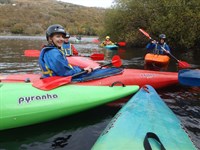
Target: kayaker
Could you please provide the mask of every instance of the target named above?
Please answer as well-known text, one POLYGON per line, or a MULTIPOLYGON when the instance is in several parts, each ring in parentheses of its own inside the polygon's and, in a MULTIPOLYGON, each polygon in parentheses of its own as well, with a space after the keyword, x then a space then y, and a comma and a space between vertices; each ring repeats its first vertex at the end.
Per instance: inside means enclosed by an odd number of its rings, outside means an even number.
POLYGON ((156 40, 151 40, 150 44, 149 42, 148 45, 146 46, 147 52, 148 53, 160 54, 164 55, 170 53, 170 49, 168 45, 165 41, 166 39, 166 35, 164 34, 160 34, 159 37, 159 42, 155 41, 156 40), (162 49, 164 48, 165 50, 162 49))
POLYGON ((78 40, 81 40, 81 36, 76 36, 77 41, 78 40))
POLYGON ((111 45, 115 44, 111 41, 109 36, 106 36, 105 41, 104 40, 101 44, 101 46, 111 45))
POLYGON ((62 45, 63 45, 65 36, 66 36, 66 32, 62 25, 56 24, 55 24, 48 27, 46 33, 46 37, 48 44, 44 46, 44 47, 41 52, 39 58, 39 64, 42 71, 43 77, 44 78, 52 76, 70 76, 77 73, 84 71, 82 70, 87 70, 87 71, 89 74, 92 70, 92 68, 88 67, 83 69, 79 68, 81 67, 75 66, 72 67, 68 62, 65 51, 61 49, 62 45))
POLYGON ((70 35, 67 31, 66 34, 63 45, 62 44, 62 49, 64 49, 65 50, 66 56, 78 55, 78 51, 77 50, 74 46, 74 45, 69 42, 70 35))

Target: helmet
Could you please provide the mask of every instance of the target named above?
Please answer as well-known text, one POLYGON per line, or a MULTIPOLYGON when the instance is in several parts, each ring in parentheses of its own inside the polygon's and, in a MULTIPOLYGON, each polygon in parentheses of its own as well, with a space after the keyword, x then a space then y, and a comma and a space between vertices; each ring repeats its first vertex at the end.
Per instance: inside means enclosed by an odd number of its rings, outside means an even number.
POLYGON ((67 31, 66 34, 65 38, 66 36, 66 38, 70 38, 70 35, 67 31))
POLYGON ((55 24, 50 26, 47 28, 46 35, 47 42, 49 38, 50 37, 55 33, 62 33, 65 37, 66 33, 64 28, 62 28, 64 27, 58 24, 55 24))
POLYGON ((106 39, 110 39, 110 37, 108 36, 106 36, 106 39))
POLYGON ((160 34, 159 37, 161 39, 166 39, 166 35, 164 34, 160 34))

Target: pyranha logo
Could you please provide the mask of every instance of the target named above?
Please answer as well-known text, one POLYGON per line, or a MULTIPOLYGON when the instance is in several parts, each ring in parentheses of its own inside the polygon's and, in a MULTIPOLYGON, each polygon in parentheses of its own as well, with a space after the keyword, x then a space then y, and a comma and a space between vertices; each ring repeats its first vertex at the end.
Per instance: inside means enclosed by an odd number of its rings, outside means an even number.
POLYGON ((152 78, 156 76, 157 75, 149 73, 148 73, 141 74, 141 77, 146 78, 152 78))
POLYGON ((41 100, 46 100, 57 99, 58 97, 58 95, 56 94, 45 94, 47 95, 37 96, 33 96, 21 97, 18 99, 18 103, 20 104, 25 103, 30 103, 32 101, 38 100, 36 101, 41 100))

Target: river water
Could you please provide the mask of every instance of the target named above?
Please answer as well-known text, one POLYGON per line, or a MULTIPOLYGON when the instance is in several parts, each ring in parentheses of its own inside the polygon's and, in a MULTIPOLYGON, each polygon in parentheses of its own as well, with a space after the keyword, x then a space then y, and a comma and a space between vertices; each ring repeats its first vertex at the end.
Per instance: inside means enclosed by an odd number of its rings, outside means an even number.
MULTIPOLYGON (((112 118, 119 110, 125 102, 118 105, 105 105, 77 114, 52 121, 31 126, 14 129, 0 132, 0 150, 49 150, 54 149, 85 150, 89 150, 95 142, 100 134, 104 129, 112 118)), ((198 149, 200 149, 200 88, 194 87, 193 88, 180 85, 170 87, 161 89, 157 89, 157 91, 161 97, 177 116, 181 121, 187 132, 198 149)), ((41 73, 37 62, 37 58, 24 57, 24 50, 31 49, 40 49, 43 44, 46 44, 45 37, 28 37, 24 36, 16 37, 8 36, 6 37, 0 36, 0 74, 23 73, 41 73)), ((87 38, 83 37, 81 43, 73 43, 81 55, 82 54, 90 54, 94 52, 105 53, 105 61, 109 61, 113 55, 117 54, 121 57, 123 64, 126 68, 133 68, 142 69, 144 68, 143 57, 145 53, 145 49, 139 48, 121 48, 116 51, 112 51, 99 48, 97 44, 91 42, 93 38, 87 38)), ((174 50, 172 53, 179 59, 184 60, 189 63, 194 67, 200 68, 200 54, 198 50, 174 50)), ((167 71, 175 72, 177 71, 176 62, 172 57, 167 71)), ((71 42, 74 42, 75 38, 70 38, 71 42)), ((101 61, 100 63, 105 63, 101 61)))

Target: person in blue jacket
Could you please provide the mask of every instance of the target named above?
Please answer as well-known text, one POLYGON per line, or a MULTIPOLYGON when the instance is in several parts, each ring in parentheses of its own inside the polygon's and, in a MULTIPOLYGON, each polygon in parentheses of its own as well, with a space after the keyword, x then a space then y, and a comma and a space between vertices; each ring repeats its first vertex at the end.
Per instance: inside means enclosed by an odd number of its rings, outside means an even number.
POLYGON ((170 49, 168 45, 168 43, 167 45, 165 41, 166 39, 166 35, 164 34, 160 34, 159 37, 159 42, 155 41, 156 40, 151 40, 150 44, 149 42, 147 46, 146 45, 147 53, 161 54, 163 55, 168 54, 170 53, 170 49))
POLYGON ((66 54, 67 56, 78 55, 78 51, 77 50, 74 46, 74 45, 69 42, 70 35, 67 31, 66 34, 63 45, 62 46, 62 50, 63 48, 66 52, 66 54))
POLYGON ((82 69, 80 67, 76 66, 71 66, 68 61, 66 57, 65 51, 61 49, 62 45, 63 45, 65 36, 66 36, 66 32, 62 26, 58 24, 55 24, 48 27, 46 33, 46 38, 48 42, 48 44, 44 46, 40 54, 39 59, 39 64, 42 71, 43 77, 44 78, 54 76, 71 76, 77 73, 81 72, 85 70, 89 73, 93 70, 89 67, 82 69))

